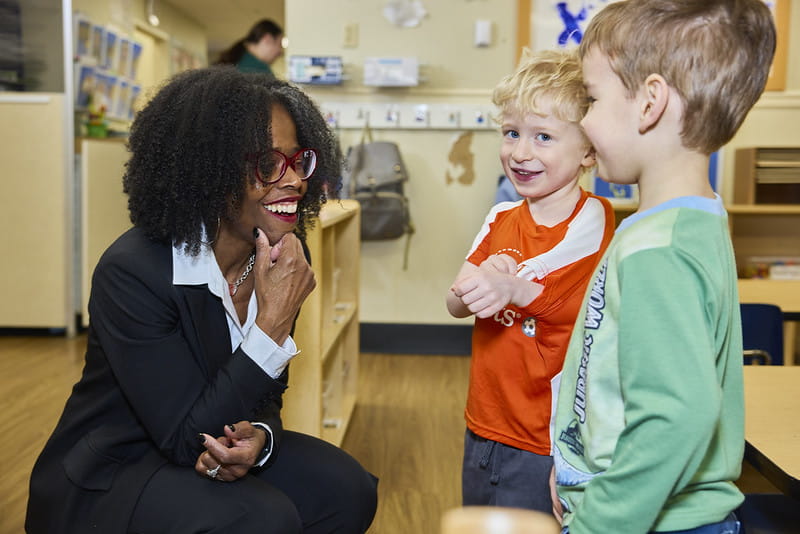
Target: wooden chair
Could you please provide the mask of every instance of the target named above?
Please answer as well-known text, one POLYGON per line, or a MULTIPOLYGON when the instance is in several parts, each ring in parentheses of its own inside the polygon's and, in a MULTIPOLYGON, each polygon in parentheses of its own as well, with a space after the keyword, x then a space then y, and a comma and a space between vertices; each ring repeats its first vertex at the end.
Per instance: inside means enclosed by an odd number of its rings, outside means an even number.
POLYGON ((514 508, 483 506, 466 506, 449 510, 443 515, 441 523, 441 534, 559 534, 561 530, 560 526, 552 515, 540 512, 514 508))

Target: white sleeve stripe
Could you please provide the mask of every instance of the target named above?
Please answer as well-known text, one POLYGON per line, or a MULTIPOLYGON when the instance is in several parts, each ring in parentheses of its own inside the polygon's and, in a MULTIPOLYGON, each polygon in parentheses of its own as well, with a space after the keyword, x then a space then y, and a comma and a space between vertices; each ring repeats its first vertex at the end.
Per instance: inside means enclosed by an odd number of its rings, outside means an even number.
POLYGON ((589 197, 574 218, 568 225, 568 229, 564 237, 556 246, 544 253, 524 261, 519 264, 517 276, 529 280, 541 279, 552 272, 597 252, 600 248, 605 230, 605 210, 602 204, 598 199, 589 197))
POLYGON ((470 248, 466 257, 467 258, 472 255, 489 232, 490 226, 496 219, 499 213, 505 211, 510 210, 518 206, 525 199, 518 201, 511 201, 501 202, 493 206, 487 215, 480 230, 474 240, 470 248))

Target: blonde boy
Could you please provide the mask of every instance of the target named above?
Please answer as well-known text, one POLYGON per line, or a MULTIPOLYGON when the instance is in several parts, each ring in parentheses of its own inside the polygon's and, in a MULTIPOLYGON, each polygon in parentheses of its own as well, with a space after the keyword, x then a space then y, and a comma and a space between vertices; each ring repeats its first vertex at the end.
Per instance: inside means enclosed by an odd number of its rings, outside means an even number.
POLYGON ((465 415, 467 426, 462 480, 463 504, 511 506, 550 511, 552 504, 547 480, 552 466, 550 430, 552 405, 569 336, 590 274, 613 234, 614 218, 609 202, 584 192, 577 183, 581 174, 594 165, 593 151, 578 123, 587 105, 576 53, 550 51, 524 57, 517 71, 500 82, 492 98, 501 111, 503 141, 500 152, 501 165, 523 201, 499 203, 489 212, 446 299, 449 312, 456 317, 476 316, 473 336, 470 381, 465 415))
POLYGON ((581 123, 596 149, 600 177, 615 183, 639 185, 639 211, 623 221, 591 281, 565 360, 555 422, 555 468, 559 505, 563 505, 565 530, 572 534, 670 532, 735 533, 740 528, 733 512, 743 500, 733 481, 738 478, 743 451, 742 345, 736 274, 726 212, 707 181, 708 155, 730 140, 763 90, 774 50, 775 34, 770 12, 761 0, 631 0, 608 4, 589 24, 580 47, 584 78, 592 105, 581 123))

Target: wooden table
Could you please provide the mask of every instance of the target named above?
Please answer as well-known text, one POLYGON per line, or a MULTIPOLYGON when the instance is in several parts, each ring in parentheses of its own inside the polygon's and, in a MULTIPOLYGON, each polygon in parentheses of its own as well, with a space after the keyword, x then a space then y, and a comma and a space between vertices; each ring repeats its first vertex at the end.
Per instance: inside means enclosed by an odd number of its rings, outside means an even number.
POLYGON ((784 493, 800 500, 800 426, 800 366, 744 366, 746 459, 774 485, 784 493))
POLYGON ((800 321, 800 280, 740 279, 738 285, 740 303, 760 303, 775 304, 779 306, 784 314, 784 364, 790 366, 795 364, 795 355, 798 321, 800 321))

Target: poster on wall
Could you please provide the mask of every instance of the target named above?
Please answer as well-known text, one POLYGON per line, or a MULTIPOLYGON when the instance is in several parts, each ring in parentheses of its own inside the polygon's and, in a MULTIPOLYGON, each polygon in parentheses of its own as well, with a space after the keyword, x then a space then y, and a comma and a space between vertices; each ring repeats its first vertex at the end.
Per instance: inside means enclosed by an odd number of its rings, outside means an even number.
POLYGON ((138 71, 139 60, 143 49, 142 44, 141 44, 132 40, 131 44, 130 61, 130 67, 129 71, 127 75, 130 79, 136 79, 138 71))
MULTIPOLYGON (((530 34, 528 43, 522 41, 520 45, 529 47, 534 51, 547 49, 576 47, 580 42, 584 32, 593 16, 607 5, 620 0, 520 0, 518 15, 530 19, 530 34)), ((766 90, 784 90, 786 82, 787 56, 787 36, 789 32, 790 0, 763 0, 774 16, 778 37, 777 48, 768 80, 766 90)))
POLYGON ((104 72, 95 72, 95 89, 92 96, 91 107, 96 110, 102 110, 107 114, 113 113, 114 107, 114 102, 115 88, 118 82, 118 77, 104 72))
POLYGON ((132 42, 126 38, 119 38, 117 69, 115 70, 121 75, 126 77, 129 76, 131 65, 130 63, 132 42))
POLYGON ((113 31, 106 29, 104 33, 102 64, 103 68, 114 71, 117 67, 118 57, 118 39, 117 34, 113 31))
POLYGON ((90 56, 97 66, 101 63, 103 52, 104 31, 106 31, 102 25, 93 24, 91 30, 91 41, 90 56))
POLYGON ((76 72, 74 77, 75 83, 75 105, 76 109, 87 109, 90 105, 92 96, 95 90, 96 81, 95 74, 95 67, 90 65, 82 64, 76 64, 76 72))
POLYGON ((115 88, 111 116, 124 120, 127 120, 130 113, 130 91, 131 83, 126 79, 120 78, 115 88))
POLYGON ((73 32, 74 38, 73 49, 75 58, 78 59, 90 58, 92 50, 92 23, 86 16, 80 13, 73 14, 73 21, 74 27, 73 32))
POLYGON ((141 92, 141 86, 136 84, 131 84, 128 95, 127 109, 128 115, 128 120, 133 120, 135 114, 137 110, 137 100, 141 92))
POLYGON ((532 0, 531 21, 531 41, 530 46, 532 50, 539 50, 576 47, 580 43, 585 29, 592 17, 605 6, 619 0, 574 0, 564 1, 542 0, 532 0))
POLYGON ((777 45, 773 61, 767 81, 766 91, 781 91, 786 89, 786 77, 788 50, 789 16, 790 4, 789 0, 764 0, 772 12, 775 20, 777 35, 777 45))
POLYGON ((204 59, 186 48, 180 41, 173 39, 170 43, 170 73, 175 74, 190 69, 201 68, 206 65, 204 59))

